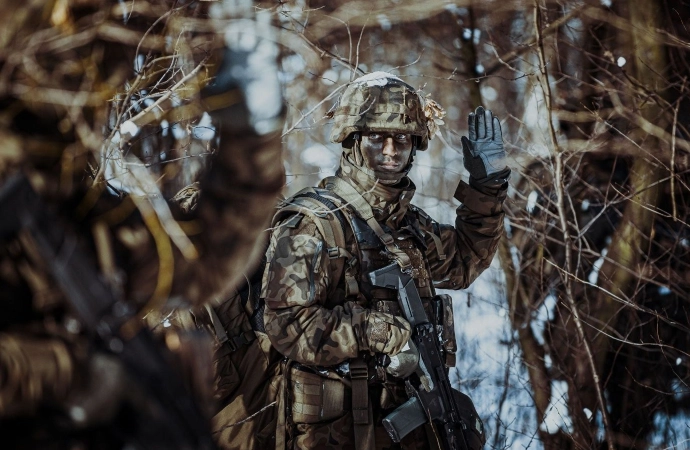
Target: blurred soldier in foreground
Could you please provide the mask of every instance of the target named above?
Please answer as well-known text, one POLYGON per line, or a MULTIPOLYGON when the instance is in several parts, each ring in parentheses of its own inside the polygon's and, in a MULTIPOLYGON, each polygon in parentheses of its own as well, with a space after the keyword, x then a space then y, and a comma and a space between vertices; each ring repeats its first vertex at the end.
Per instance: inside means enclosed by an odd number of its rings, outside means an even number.
POLYGON ((503 229, 503 207, 510 171, 506 165, 499 120, 481 107, 469 115, 469 138, 463 138, 465 165, 470 174, 469 184, 461 181, 454 197, 461 202, 454 226, 439 224, 410 202, 416 187, 407 176, 416 151, 425 151, 444 110, 392 74, 377 72, 358 78, 346 88, 335 111, 331 140, 344 146, 340 166, 335 176, 324 179, 316 189, 306 189, 284 203, 271 237, 263 286, 265 331, 273 346, 288 359, 284 369, 283 417, 278 419, 286 431, 287 448, 373 449, 378 448, 480 448, 484 443, 483 429, 471 402, 449 386, 446 368, 454 366, 455 343, 450 296, 436 296, 435 288, 464 289, 490 264, 503 229), (388 416, 409 399, 414 409, 414 425, 388 416), (442 381, 447 391, 431 402, 444 403, 437 417, 426 402, 442 381), (443 355, 421 354, 419 329, 431 330, 424 341, 443 355), (400 276, 379 286, 374 271, 385 267, 400 276), (407 311, 416 295, 424 320, 407 321, 407 311), (433 418, 433 427, 423 423, 433 418), (402 283, 412 278, 412 285, 402 283))
POLYGON ((167 332, 163 324, 155 337, 141 324, 156 323, 165 307, 199 305, 223 296, 237 284, 247 266, 256 260, 255 239, 267 224, 284 181, 280 142, 283 114, 277 81, 264 76, 276 73, 274 52, 264 52, 249 65, 246 61, 264 42, 216 38, 216 33, 231 17, 251 18, 252 8, 224 10, 220 4, 209 2, 61 0, 0 6, 0 292, 0 432, 3 448, 212 448, 207 407, 198 399, 208 392, 209 342, 193 333, 167 332), (275 87, 277 96, 251 96, 267 86, 275 87), (202 91, 212 75, 218 75, 212 85, 202 91))

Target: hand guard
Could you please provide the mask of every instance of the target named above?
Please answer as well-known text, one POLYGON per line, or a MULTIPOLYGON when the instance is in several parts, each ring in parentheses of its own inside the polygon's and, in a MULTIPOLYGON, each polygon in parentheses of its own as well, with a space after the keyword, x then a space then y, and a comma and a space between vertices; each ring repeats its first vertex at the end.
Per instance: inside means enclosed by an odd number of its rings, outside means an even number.
POLYGON ((468 116, 469 138, 462 136, 461 140, 464 154, 464 165, 472 177, 479 179, 498 173, 506 168, 505 159, 506 155, 503 144, 501 127, 499 119, 493 116, 491 111, 480 106, 468 116))

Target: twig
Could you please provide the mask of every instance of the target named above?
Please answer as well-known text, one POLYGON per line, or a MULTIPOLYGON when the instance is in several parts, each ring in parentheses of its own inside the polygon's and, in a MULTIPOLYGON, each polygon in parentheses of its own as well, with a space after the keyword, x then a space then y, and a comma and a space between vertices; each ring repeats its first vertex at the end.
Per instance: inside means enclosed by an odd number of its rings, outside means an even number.
POLYGON ((585 333, 579 311, 575 302, 572 290, 572 276, 573 272, 571 267, 572 251, 570 243, 570 237, 565 205, 565 190, 563 176, 563 154, 560 149, 553 124, 551 107, 552 99, 546 64, 543 37, 541 33, 541 18, 539 0, 534 0, 534 20, 539 61, 540 62, 541 84, 544 93, 550 137, 556 154, 556 173, 555 186, 557 194, 557 207, 563 233, 565 257, 564 285, 566 293, 566 298, 572 312, 577 332, 586 353, 591 370, 602 417, 607 442, 609 450, 615 450, 614 444, 605 401, 601 387, 601 383, 589 342, 585 333))
POLYGON ((348 84, 343 84, 334 90, 326 97, 317 104, 310 110, 306 114, 302 114, 301 118, 286 131, 282 134, 281 138, 285 136, 294 130, 305 118, 309 116, 324 103, 332 98, 341 90, 345 88, 348 84))

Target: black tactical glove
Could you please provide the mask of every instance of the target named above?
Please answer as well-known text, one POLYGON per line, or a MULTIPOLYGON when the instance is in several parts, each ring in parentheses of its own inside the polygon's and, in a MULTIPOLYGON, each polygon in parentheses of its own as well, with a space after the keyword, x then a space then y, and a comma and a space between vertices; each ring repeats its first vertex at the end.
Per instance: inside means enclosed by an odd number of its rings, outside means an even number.
POLYGON ((507 167, 505 160, 506 155, 503 144, 501 128, 499 119, 493 116, 491 111, 480 106, 468 116, 469 138, 462 136, 461 140, 463 149, 465 167, 474 179, 483 179, 502 171, 507 167))

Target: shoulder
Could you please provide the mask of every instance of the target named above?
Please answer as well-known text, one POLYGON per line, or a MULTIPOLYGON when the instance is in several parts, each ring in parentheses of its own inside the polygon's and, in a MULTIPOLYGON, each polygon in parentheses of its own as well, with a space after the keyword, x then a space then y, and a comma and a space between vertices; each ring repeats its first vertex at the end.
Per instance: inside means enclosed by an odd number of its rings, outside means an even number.
POLYGON ((306 188, 281 201, 277 206, 278 210, 273 217, 271 224, 274 236, 297 235, 309 235, 320 238, 322 233, 318 230, 323 228, 323 223, 326 218, 324 213, 331 209, 330 205, 325 205, 324 200, 329 201, 321 197, 319 190, 315 188, 306 188))

